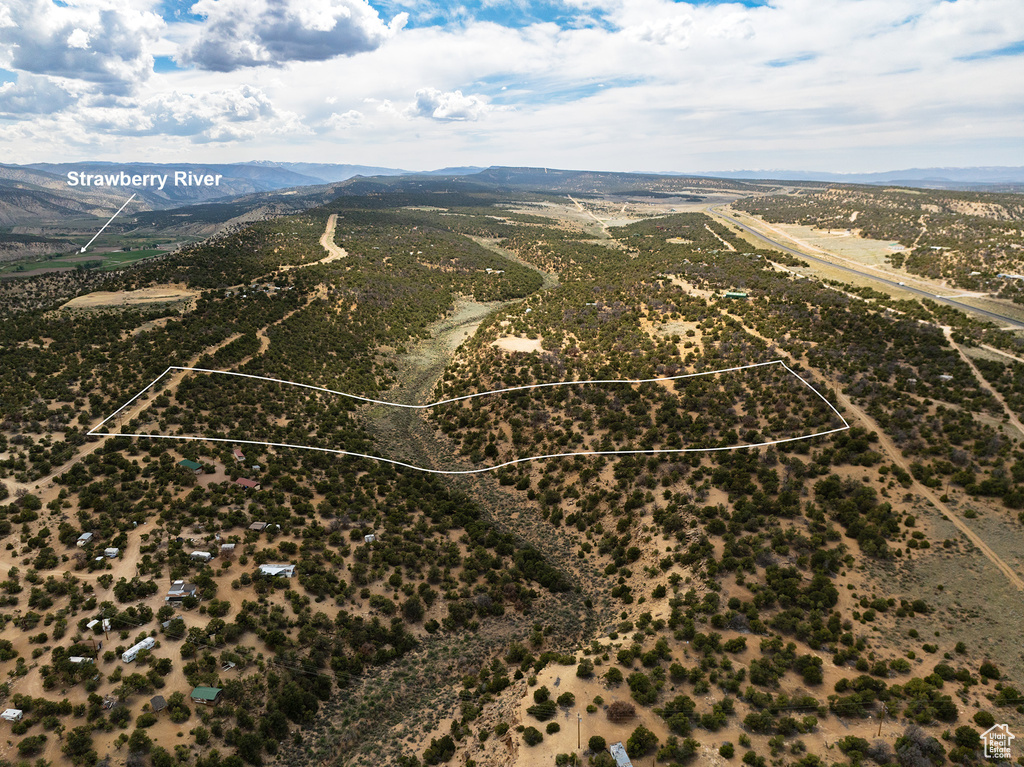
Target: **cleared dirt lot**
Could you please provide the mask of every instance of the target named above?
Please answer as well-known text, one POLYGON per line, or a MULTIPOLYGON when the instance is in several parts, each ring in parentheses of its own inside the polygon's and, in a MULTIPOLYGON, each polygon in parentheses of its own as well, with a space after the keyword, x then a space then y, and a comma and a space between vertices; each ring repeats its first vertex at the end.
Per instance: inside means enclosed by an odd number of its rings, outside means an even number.
POLYGON ((63 305, 61 309, 87 309, 112 306, 119 307, 138 306, 165 303, 175 303, 194 299, 199 295, 199 291, 191 290, 183 285, 161 285, 130 291, 99 291, 77 297, 63 305))

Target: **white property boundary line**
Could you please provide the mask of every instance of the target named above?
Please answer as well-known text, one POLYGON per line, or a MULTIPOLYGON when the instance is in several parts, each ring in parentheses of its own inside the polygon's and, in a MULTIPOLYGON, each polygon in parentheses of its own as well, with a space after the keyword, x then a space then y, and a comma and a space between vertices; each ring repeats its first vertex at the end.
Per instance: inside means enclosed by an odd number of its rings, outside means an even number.
POLYGON ((170 366, 152 382, 87 433, 88 436, 129 437, 246 444, 317 451, 340 455, 370 459, 433 474, 464 475, 493 471, 516 464, 553 458, 580 456, 687 453, 727 451, 763 447, 804 440, 848 430, 851 426, 831 402, 781 360, 767 362, 668 377, 641 379, 615 379, 553 382, 513 387, 461 396, 421 405, 384 401, 310 385, 231 371, 222 371, 200 368, 170 366), (489 395, 549 387, 594 384, 637 384, 670 381, 762 367, 779 364, 820 398, 842 422, 842 427, 800 436, 757 443, 705 448, 695 448, 569 452, 520 458, 493 466, 467 470, 441 470, 419 466, 383 457, 342 450, 284 443, 212 437, 101 432, 97 431, 155 385, 171 371, 194 372, 233 376, 295 386, 373 404, 420 410, 489 395))

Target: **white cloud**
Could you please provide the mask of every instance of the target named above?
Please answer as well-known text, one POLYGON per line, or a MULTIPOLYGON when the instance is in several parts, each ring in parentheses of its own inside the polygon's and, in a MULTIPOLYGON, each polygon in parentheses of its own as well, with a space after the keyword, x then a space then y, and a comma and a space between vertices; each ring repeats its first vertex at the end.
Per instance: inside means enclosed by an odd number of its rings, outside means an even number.
POLYGON ((278 115, 266 94, 257 88, 243 86, 237 89, 197 94, 172 92, 159 94, 130 104, 123 104, 117 107, 86 107, 77 112, 81 122, 90 129, 111 135, 132 136, 175 136, 190 137, 198 141, 226 141, 252 138, 257 132, 251 125, 268 126, 278 115))
POLYGON ((387 25, 365 0, 199 0, 190 11, 206 19, 197 28, 196 36, 178 53, 177 61, 204 69, 225 72, 239 68, 264 65, 279 66, 291 61, 322 61, 376 49, 403 27, 408 17, 402 12, 387 25))
POLYGON ((651 20, 627 27, 624 32, 629 39, 638 43, 645 44, 669 45, 678 48, 686 47, 689 42, 693 26, 693 20, 691 16, 685 15, 678 15, 668 18, 651 20))
POLYGON ((442 121, 475 121, 494 109, 483 97, 476 95, 465 95, 459 90, 444 92, 434 88, 422 88, 416 92, 414 100, 405 111, 408 116, 419 117, 427 117, 442 121))
POLYGON ((326 127, 333 130, 347 130, 365 124, 365 115, 361 112, 357 110, 349 110, 341 114, 332 113, 325 122, 326 127))
POLYGON ((92 83, 107 93, 128 94, 152 72, 153 59, 148 47, 159 38, 164 22, 154 13, 134 8, 129 3, 106 0, 57 5, 47 0, 7 0, 0 18, 0 65, 8 69, 43 75, 58 76, 92 83))
MULTIPOLYGON (((12 7, 24 29, 0 28, 0 68, 27 54, 11 42, 12 34, 62 45, 55 60, 35 55, 33 67, 54 78, 29 82, 23 67, 17 84, 0 89, 0 109, 30 126, 20 133, 4 129, 4 151, 50 156, 67 142, 78 156, 101 149, 107 156, 166 156, 170 146, 204 159, 246 160, 254 156, 346 162, 344 138, 359 137, 359 162, 412 168, 437 165, 504 163, 626 169, 708 170, 712 168, 810 166, 840 170, 876 169, 892 163, 1022 165, 1020 125, 1024 123, 1024 92, 1011 85, 1024 79, 1024 56, 983 57, 1019 39, 1020 0, 775 0, 761 7, 652 0, 567 0, 584 23, 538 23, 520 28, 476 20, 467 6, 436 26, 418 25, 399 34, 362 0, 198 0, 209 13, 203 22, 177 22, 140 34, 150 53, 194 61, 197 68, 154 74, 129 50, 120 58, 102 49, 102 27, 90 20, 88 9, 102 6, 127 18, 156 5, 154 0, 73 0, 71 10, 33 0, 0 0, 0 27, 12 7), (49 87, 58 117, 44 118, 46 99, 29 91, 49 87), (77 28, 89 35, 89 50, 70 48, 66 43, 77 28), (46 24, 28 18, 30 6, 46 24)), ((371 0, 376 8, 405 8, 432 18, 433 0, 371 0)))
POLYGON ((86 49, 89 48, 90 37, 88 32, 77 27, 67 38, 67 45, 72 48, 86 49))
POLYGON ((46 114, 65 108, 75 103, 76 95, 61 87, 49 78, 31 75, 21 74, 16 81, 0 85, 0 114, 24 118, 31 115, 46 114))

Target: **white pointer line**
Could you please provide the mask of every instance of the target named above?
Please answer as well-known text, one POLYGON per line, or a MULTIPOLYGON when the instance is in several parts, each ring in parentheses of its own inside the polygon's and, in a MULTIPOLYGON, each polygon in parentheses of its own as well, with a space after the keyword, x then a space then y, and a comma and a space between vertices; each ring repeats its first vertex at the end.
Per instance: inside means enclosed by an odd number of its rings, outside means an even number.
POLYGON ((135 197, 137 193, 133 193, 133 194, 103 226, 86 245, 81 248, 80 253, 84 253, 86 250, 92 243, 104 230, 113 220, 118 215, 119 215, 126 205, 135 197))
POLYGON ((851 426, 831 402, 781 360, 766 362, 718 370, 662 378, 552 382, 477 393, 424 405, 411 405, 372 399, 303 384, 233 372, 171 366, 124 405, 87 433, 91 436, 126 437, 247 444, 317 451, 358 458, 365 458, 428 473, 446 475, 466 475, 490 472, 520 463, 561 457, 641 454, 650 455, 659 454, 726 451, 770 446, 813 438, 848 430, 851 426), (153 386, 171 370, 194 371, 238 376, 298 386, 372 403, 390 406, 421 409, 492 394, 545 387, 595 383, 624 383, 631 384, 672 380, 759 367, 778 363, 821 399, 843 423, 843 427, 800 436, 749 444, 701 448, 600 451, 584 451, 532 456, 513 460, 493 466, 466 470, 442 470, 419 466, 383 457, 342 450, 295 444, 213 437, 101 432, 96 431, 153 386))

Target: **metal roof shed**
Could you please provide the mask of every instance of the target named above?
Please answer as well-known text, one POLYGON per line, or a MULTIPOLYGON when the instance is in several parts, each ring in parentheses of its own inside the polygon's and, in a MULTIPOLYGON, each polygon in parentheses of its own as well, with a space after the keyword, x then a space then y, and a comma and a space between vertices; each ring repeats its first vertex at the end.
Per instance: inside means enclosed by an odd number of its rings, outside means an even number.
POLYGON ((190 697, 193 702, 206 705, 211 705, 216 703, 223 688, 200 686, 194 688, 190 697))
POLYGON ((158 695, 150 699, 151 710, 155 713, 163 710, 167 708, 167 702, 162 696, 158 695))

